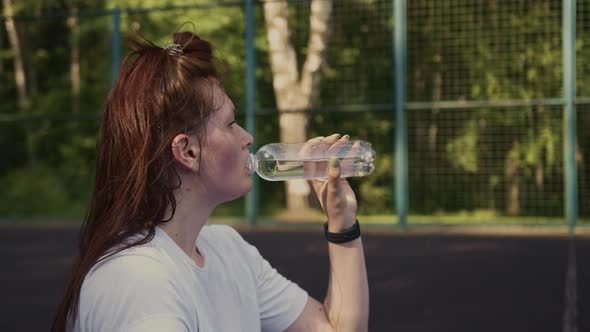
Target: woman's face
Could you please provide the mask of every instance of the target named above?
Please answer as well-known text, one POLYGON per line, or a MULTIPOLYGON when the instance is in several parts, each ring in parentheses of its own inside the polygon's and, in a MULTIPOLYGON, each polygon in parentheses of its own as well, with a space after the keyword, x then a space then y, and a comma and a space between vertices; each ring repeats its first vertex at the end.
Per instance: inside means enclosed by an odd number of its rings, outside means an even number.
POLYGON ((209 118, 206 131, 206 139, 204 143, 199 170, 200 178, 212 200, 220 203, 230 201, 245 195, 252 188, 253 184, 247 165, 250 153, 249 148, 253 141, 253 137, 235 122, 235 108, 233 103, 221 88, 215 88, 215 104, 217 109, 209 118))

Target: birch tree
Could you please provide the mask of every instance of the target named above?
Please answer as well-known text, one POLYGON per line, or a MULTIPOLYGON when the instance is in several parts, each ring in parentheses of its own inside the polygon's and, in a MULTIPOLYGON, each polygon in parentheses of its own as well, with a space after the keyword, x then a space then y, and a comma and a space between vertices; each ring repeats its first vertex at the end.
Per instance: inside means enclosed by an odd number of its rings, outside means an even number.
POLYGON ((79 113, 80 109, 80 90, 81 86, 80 73, 80 49, 79 45, 80 37, 80 22, 78 12, 78 8, 73 1, 67 1, 66 4, 69 14, 67 21, 67 25, 70 31, 70 76, 72 99, 72 113, 79 113))
MULTIPOLYGON (((288 0, 270 0, 264 2, 264 12, 269 50, 269 57, 273 79, 273 85, 279 117, 280 140, 284 143, 303 142, 307 137, 308 111, 318 95, 322 66, 325 61, 325 52, 327 45, 332 7, 332 0, 312 0, 310 7, 310 25, 307 52, 305 61, 300 72, 298 65, 295 50, 290 38, 290 32, 288 18, 288 0)), ((309 209, 308 197, 310 190, 306 181, 302 180, 285 182, 286 188, 287 207, 288 211, 300 211, 309 209)))
MULTIPOLYGON (((8 37, 10 46, 13 56, 14 73, 18 96, 18 110, 21 115, 26 115, 30 106, 30 102, 27 90, 27 85, 21 43, 14 19, 14 9, 12 0, 3 0, 4 13, 5 19, 5 27, 8 37)), ((26 135, 26 148, 29 167, 34 168, 36 163, 36 159, 34 149, 34 145, 32 131, 29 125, 25 125, 26 135)))

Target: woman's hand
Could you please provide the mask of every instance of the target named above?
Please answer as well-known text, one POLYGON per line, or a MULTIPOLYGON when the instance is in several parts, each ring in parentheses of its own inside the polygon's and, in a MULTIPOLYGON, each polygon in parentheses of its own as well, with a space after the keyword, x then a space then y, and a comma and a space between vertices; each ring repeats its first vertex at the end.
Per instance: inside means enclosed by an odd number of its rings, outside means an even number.
MULTIPOLYGON (((313 188, 328 219, 328 227, 330 231, 335 232, 341 231, 352 226, 356 220, 357 204, 356 197, 347 180, 339 177, 341 172, 338 158, 332 158, 329 162, 328 179, 316 179, 308 181, 313 188)), ((328 153, 332 150, 337 151, 341 145, 349 140, 349 136, 345 135, 341 139, 339 134, 334 134, 327 137, 317 137, 308 141, 307 147, 314 147, 315 151, 307 151, 313 154, 324 153, 328 153), (318 146, 326 151, 317 151, 318 146), (321 143, 320 145, 312 143, 321 143)), ((306 150, 305 145, 303 150, 306 150)))

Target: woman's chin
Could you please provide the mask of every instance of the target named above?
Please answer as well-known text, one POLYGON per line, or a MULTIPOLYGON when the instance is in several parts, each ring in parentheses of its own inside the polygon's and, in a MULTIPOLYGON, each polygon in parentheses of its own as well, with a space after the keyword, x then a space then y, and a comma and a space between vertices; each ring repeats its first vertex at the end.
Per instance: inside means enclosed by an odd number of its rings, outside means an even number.
POLYGON ((240 198, 246 195, 252 190, 254 183, 252 179, 248 178, 243 184, 239 186, 239 191, 237 187, 236 189, 237 190, 230 195, 228 195, 224 201, 225 202, 229 202, 240 198))
POLYGON ((244 192, 239 196, 241 197, 247 195, 253 188, 254 184, 254 180, 253 182, 252 178, 248 178, 247 182, 244 187, 245 188, 244 192))

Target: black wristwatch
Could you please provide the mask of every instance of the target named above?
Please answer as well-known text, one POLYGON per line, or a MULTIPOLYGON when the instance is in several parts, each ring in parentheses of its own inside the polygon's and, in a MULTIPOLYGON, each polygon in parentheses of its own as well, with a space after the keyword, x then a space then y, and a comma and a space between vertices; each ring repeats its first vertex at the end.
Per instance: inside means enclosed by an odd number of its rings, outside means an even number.
POLYGON ((360 230, 360 226, 357 219, 351 227, 340 232, 334 233, 328 231, 328 223, 324 223, 324 230, 325 238, 330 242, 339 244, 349 242, 359 238, 361 234, 360 230))

